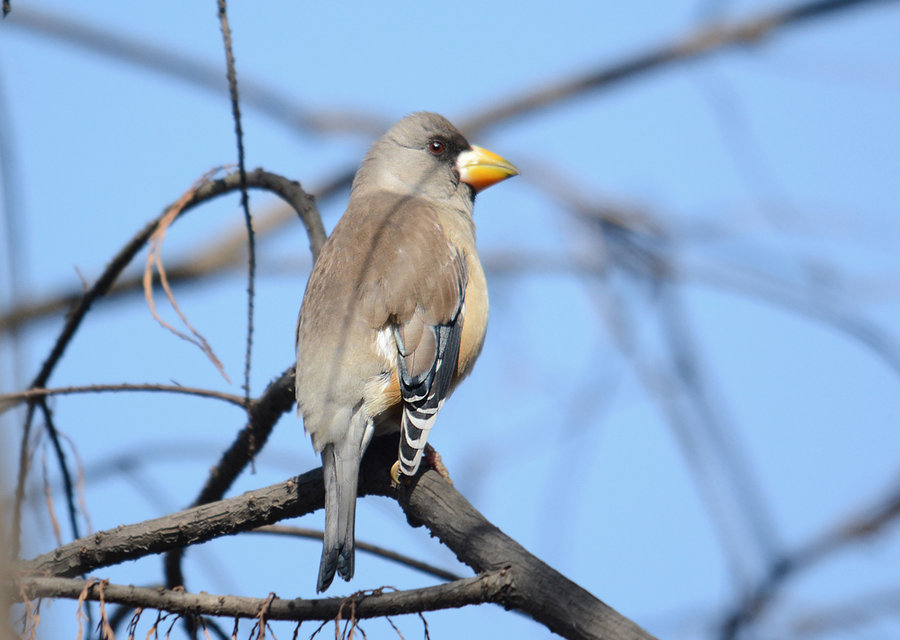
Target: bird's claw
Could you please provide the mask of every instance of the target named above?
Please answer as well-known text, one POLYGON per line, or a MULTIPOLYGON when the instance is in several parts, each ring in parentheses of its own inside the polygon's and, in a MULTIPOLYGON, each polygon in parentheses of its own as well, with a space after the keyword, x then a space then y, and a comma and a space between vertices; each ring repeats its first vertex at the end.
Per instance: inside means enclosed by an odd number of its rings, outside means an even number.
POLYGON ((395 461, 390 470, 391 484, 393 488, 397 488, 400 483, 400 460, 395 461))
MULTIPOLYGON (((445 479, 449 484, 453 485, 449 472, 443 463, 440 455, 431 445, 426 444, 423 457, 423 461, 445 479)), ((393 463, 390 472, 391 482, 392 488, 396 488, 400 485, 401 467, 399 459, 393 463)))

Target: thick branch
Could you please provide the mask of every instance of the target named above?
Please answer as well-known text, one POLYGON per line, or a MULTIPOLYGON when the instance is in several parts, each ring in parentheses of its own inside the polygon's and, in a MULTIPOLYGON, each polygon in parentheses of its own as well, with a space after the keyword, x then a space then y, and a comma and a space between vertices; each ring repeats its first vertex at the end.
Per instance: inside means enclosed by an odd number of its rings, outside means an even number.
POLYGON ((322 507, 324 498, 321 470, 317 469, 282 483, 246 493, 236 497, 196 507, 158 518, 102 531, 59 547, 53 551, 16 565, 15 569, 23 573, 70 577, 90 572, 103 567, 208 541, 214 538, 236 533, 281 520, 310 513, 322 507))
MULTIPOLYGON (((509 585, 490 597, 490 601, 526 614, 567 638, 647 639, 652 637, 635 624, 535 557, 489 522, 453 487, 432 470, 425 471, 398 489, 391 488, 388 471, 396 456, 397 441, 395 436, 380 438, 373 442, 364 460, 360 475, 360 493, 390 496, 399 500, 411 523, 417 526, 424 524, 464 562, 477 571, 504 571, 509 585)), ((64 546, 15 567, 21 573, 70 577, 124 561, 208 540, 310 512, 322 506, 324 495, 321 470, 317 469, 283 483, 247 493, 238 497, 193 508, 161 518, 105 531, 64 546)))

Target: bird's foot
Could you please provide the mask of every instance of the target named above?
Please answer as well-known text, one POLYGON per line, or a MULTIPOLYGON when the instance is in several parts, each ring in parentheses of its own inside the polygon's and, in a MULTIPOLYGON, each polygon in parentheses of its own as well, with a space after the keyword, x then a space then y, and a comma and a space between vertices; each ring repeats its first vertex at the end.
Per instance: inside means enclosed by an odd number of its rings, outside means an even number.
POLYGON ((423 454, 424 461, 438 473, 452 486, 453 482, 450 477, 448 470, 442 461, 440 454, 429 444, 426 444, 423 454))

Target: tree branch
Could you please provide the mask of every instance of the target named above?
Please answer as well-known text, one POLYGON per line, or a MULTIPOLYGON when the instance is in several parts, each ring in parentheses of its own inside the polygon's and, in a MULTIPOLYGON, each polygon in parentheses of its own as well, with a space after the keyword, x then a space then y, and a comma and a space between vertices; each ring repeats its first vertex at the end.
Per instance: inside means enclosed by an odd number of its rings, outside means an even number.
MULTIPOLYGON (((349 619, 351 614, 357 618, 370 618, 462 607, 468 605, 502 601, 504 590, 510 587, 508 575, 503 571, 493 571, 482 575, 424 588, 401 591, 387 591, 383 588, 367 592, 358 592, 345 598, 336 597, 316 599, 253 598, 227 595, 198 594, 177 590, 158 589, 111 584, 104 585, 102 595, 97 583, 88 589, 86 599, 135 607, 150 608, 187 615, 205 615, 256 619, 265 605, 265 619, 299 621, 314 620, 349 619)), ((90 580, 53 577, 23 576, 17 580, 19 588, 12 593, 32 599, 45 597, 79 599, 90 580)))
POLYGON ((130 560, 208 541, 217 537, 234 534, 284 519, 304 515, 322 507, 324 498, 321 470, 317 469, 275 485, 245 493, 236 497, 188 509, 158 518, 105 530, 67 544, 31 560, 12 565, 16 571, 29 574, 71 577, 130 560))

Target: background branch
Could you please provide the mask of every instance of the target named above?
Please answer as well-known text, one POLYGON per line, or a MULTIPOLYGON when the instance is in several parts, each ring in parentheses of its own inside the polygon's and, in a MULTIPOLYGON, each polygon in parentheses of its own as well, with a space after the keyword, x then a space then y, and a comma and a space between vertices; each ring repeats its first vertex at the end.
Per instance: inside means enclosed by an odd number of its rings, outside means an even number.
MULTIPOLYGON (((461 119, 461 129, 474 137, 489 128, 554 107, 563 107, 568 102, 600 89, 614 88, 625 81, 637 79, 672 65, 733 47, 759 43, 763 39, 776 35, 780 30, 846 10, 896 0, 815 0, 806 3, 762 13, 727 25, 704 26, 666 45, 629 55, 619 62, 605 64, 550 86, 543 82, 512 99, 503 101, 494 107, 461 119)), ((227 86, 220 84, 220 72, 195 62, 188 57, 144 43, 137 44, 96 27, 26 8, 17 12, 11 24, 42 31, 83 46, 96 47, 97 51, 128 61, 152 65, 158 70, 202 86, 215 85, 216 90, 225 91, 227 86)), ((339 122, 351 123, 350 128, 374 137, 386 128, 387 121, 355 114, 333 117, 320 114, 306 114, 302 108, 286 101, 280 92, 244 80, 244 98, 255 107, 274 110, 274 115, 285 122, 295 122, 304 129, 321 130, 340 129, 339 122)), ((22 301, 19 307, 0 314, 0 329, 17 330, 22 324, 63 310, 76 295, 70 292, 40 301, 22 301)), ((356 166, 337 170, 324 188, 314 191, 321 200, 341 193, 350 186, 356 166)), ((257 224, 260 235, 274 232, 290 221, 291 215, 284 209, 265 214, 257 224)), ((225 249, 234 246, 233 238, 226 238, 221 245, 208 250, 210 254, 223 253, 229 257, 200 273, 216 272, 243 259, 243 254, 225 249)), ((173 264, 170 271, 174 283, 180 274, 196 277, 197 271, 188 260, 173 264)), ((129 287, 115 289, 121 293, 139 285, 139 281, 129 281, 129 287)))

